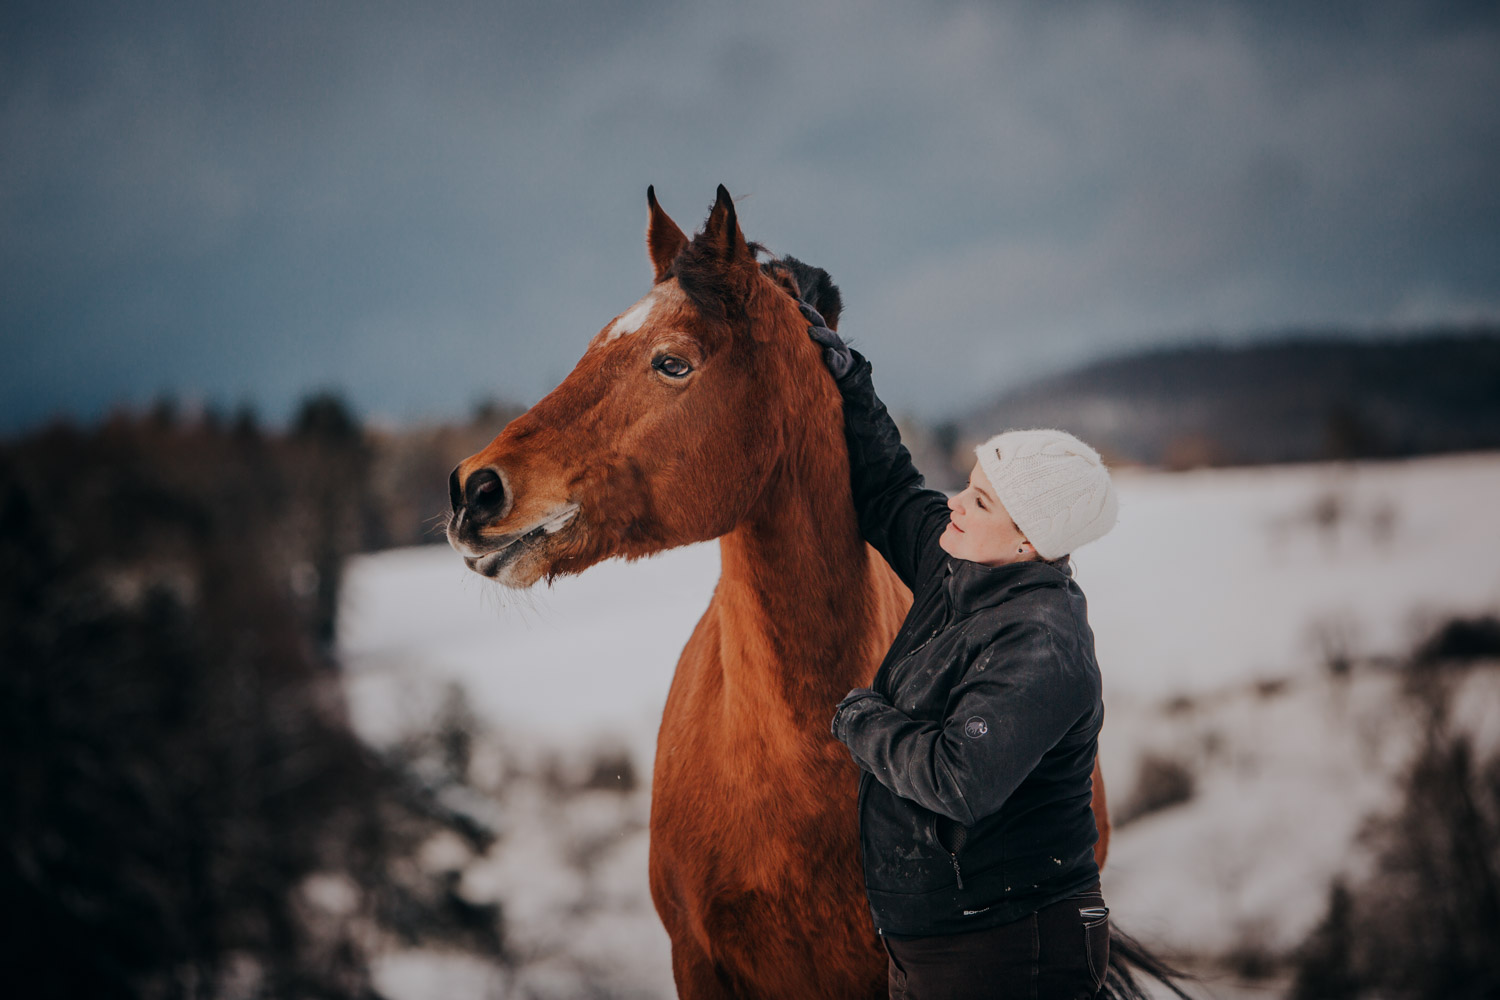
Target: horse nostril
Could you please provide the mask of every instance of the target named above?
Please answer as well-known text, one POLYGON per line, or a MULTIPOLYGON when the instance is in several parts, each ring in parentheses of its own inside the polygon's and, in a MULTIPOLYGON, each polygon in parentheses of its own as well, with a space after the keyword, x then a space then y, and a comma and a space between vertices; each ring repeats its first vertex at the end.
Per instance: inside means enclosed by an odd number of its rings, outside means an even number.
POLYGON ((455 466, 450 474, 449 483, 449 495, 452 512, 456 515, 463 503, 463 494, 460 481, 459 466, 455 466))
POLYGON ((500 508, 504 498, 504 491, 498 474, 493 469, 480 469, 469 476, 464 486, 464 493, 469 508, 476 512, 487 512, 500 508))

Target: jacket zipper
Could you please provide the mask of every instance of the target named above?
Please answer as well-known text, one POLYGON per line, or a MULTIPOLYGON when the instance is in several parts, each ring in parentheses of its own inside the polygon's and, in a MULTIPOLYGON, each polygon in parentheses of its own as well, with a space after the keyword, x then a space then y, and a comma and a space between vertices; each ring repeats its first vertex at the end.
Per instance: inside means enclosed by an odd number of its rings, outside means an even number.
POLYGON ((919 651, 949 627, 954 619, 954 607, 945 585, 943 597, 943 612, 940 625, 923 639, 920 643, 906 653, 904 657, 910 657, 919 651))
MULTIPOLYGON (((907 652, 903 659, 909 658, 923 648, 951 625, 955 617, 955 607, 945 579, 943 586, 943 611, 940 624, 915 647, 907 652)), ((948 852, 955 875, 957 889, 964 890, 964 885, 956 850, 948 852)), ((934 839, 941 843, 934 829, 934 839)), ((961 841, 957 846, 963 846, 961 841)))

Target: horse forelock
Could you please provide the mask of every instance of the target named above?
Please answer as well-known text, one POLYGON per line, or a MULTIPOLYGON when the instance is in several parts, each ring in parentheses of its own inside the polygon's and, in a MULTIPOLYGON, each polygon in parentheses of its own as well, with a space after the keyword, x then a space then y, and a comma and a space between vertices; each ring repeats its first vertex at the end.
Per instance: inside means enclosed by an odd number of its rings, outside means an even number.
POLYGON ((658 283, 674 279, 693 306, 706 318, 727 321, 743 318, 745 301, 748 296, 754 272, 754 257, 750 261, 750 269, 725 260, 721 249, 699 236, 680 251, 658 283))
POLYGON ((707 319, 752 325, 769 321, 769 316, 752 315, 755 286, 763 277, 795 303, 805 303, 819 312, 830 327, 836 328, 842 309, 842 294, 826 270, 806 263, 791 255, 773 256, 761 263, 756 259, 770 253, 761 243, 747 243, 751 256, 747 261, 725 261, 721 247, 698 238, 684 247, 658 281, 663 282, 674 279, 693 306, 707 319))

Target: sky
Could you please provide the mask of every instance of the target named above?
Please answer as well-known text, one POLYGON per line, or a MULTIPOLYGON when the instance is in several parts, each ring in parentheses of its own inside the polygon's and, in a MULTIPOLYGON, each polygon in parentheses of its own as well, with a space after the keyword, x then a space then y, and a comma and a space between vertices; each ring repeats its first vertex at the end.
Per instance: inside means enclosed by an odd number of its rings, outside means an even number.
POLYGON ((700 0, 400 3, 8 2, 0 13, 0 434, 64 415, 80 421, 163 397, 284 419, 305 393, 334 388, 368 419, 403 422, 461 417, 487 397, 530 404, 566 376, 593 334, 642 295, 652 279, 643 241, 648 183, 685 231, 700 227, 720 182, 735 195, 746 236, 829 269, 848 303, 841 329, 874 361, 878 387, 894 409, 937 420, 1041 375, 1152 344, 1334 327, 1355 332, 1500 320, 1500 14, 1494 4, 1395 2, 936 2, 797 0, 731 4, 700 0))

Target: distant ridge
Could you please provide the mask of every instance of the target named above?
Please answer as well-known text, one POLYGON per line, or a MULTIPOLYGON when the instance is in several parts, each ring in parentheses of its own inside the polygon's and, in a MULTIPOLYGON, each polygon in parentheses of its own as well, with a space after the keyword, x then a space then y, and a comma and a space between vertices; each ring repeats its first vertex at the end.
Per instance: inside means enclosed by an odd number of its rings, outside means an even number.
POLYGON ((1326 332, 1284 336, 1247 345, 1198 344, 1156 349, 1106 360, 1011 391, 958 419, 958 437, 973 441, 1010 427, 1053 426, 1073 431, 1111 459, 1177 468, 1395 456, 1500 448, 1500 326, 1419 331, 1375 338, 1326 332))

